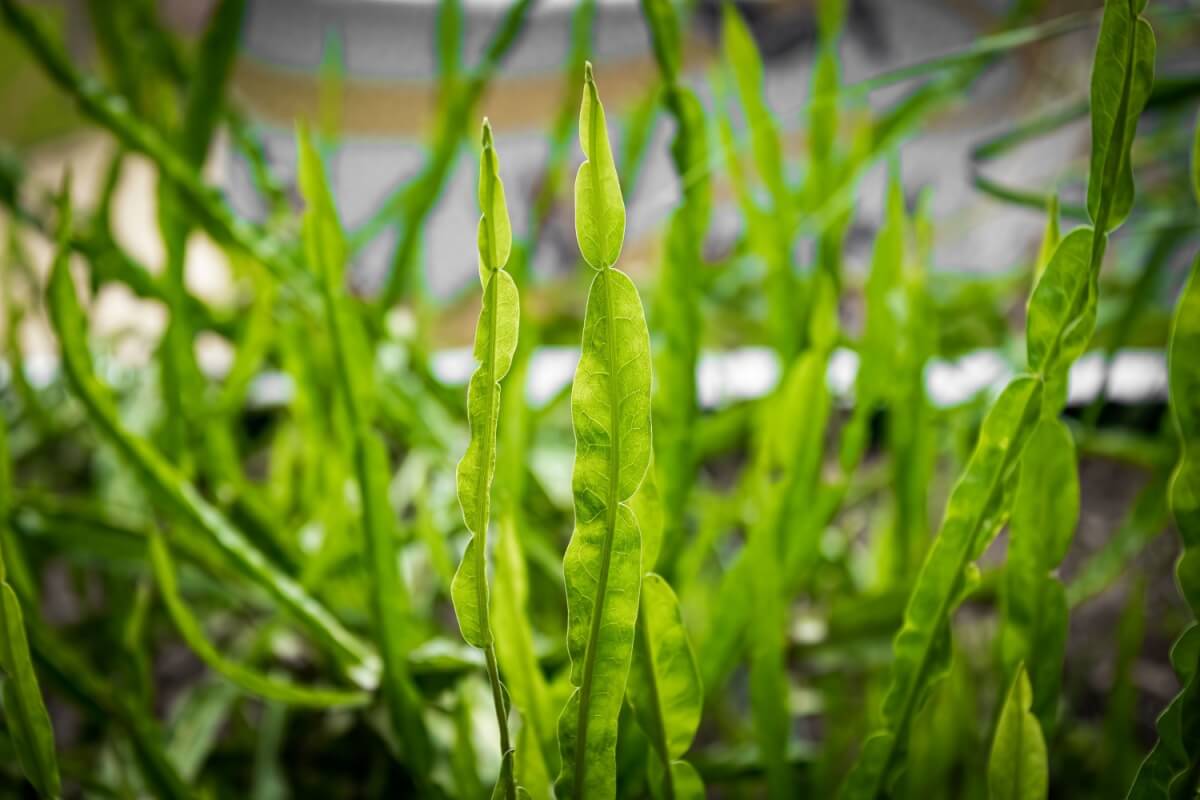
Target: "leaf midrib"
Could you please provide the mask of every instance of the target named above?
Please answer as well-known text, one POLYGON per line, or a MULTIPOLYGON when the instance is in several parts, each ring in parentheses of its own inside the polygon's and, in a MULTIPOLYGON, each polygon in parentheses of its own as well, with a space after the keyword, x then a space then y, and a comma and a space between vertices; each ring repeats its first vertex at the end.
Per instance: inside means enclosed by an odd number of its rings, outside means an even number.
MULTIPOLYGON (((584 798, 587 735, 589 730, 589 713, 597 644, 604 610, 619 500, 620 452, 620 395, 617 375, 616 336, 611 269, 607 267, 601 270, 596 280, 603 282, 607 339, 606 354, 610 408, 610 438, 609 469, 604 538, 600 568, 588 639, 585 651, 584 671, 580 688, 580 700, 575 753, 574 794, 576 798, 584 798)), ((593 114, 591 125, 594 138, 595 118, 593 114)), ((598 178, 598 168, 594 167, 594 177, 598 178)))

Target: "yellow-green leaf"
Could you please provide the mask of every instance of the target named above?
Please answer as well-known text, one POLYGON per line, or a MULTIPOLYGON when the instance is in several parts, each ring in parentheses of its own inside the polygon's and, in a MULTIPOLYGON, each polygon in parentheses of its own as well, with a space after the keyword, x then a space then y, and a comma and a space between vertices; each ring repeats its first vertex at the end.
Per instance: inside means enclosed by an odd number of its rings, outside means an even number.
POLYGON ((575 223, 577 239, 583 257, 594 269, 603 270, 615 264, 619 257, 623 244, 626 222, 625 209, 618 176, 608 135, 604 111, 589 61, 585 68, 585 84, 579 120, 580 141, 585 160, 578 170, 575 185, 575 223))

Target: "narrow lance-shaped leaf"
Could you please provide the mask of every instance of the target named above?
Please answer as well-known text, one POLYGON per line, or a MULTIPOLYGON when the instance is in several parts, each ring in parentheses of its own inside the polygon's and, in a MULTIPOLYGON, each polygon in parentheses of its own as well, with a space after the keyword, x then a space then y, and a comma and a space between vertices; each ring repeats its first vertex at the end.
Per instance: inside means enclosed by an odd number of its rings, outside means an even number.
POLYGON ((466 527, 472 535, 452 586, 452 597, 464 639, 474 647, 485 648, 491 646, 485 564, 486 536, 490 518, 491 495, 496 456, 496 435, 500 404, 500 382, 507 373, 516 348, 519 313, 516 286, 503 268, 511 248, 511 232, 490 129, 485 122, 483 151, 481 156, 479 194, 483 211, 478 228, 479 266, 484 290, 482 307, 476 330, 474 354, 479 366, 471 378, 468 389, 468 417, 471 435, 467 450, 457 468, 458 495, 466 527))
POLYGON ((475 337, 474 355, 479 364, 468 386, 468 419, 471 439, 457 470, 458 496, 470 538, 450 590, 464 640, 485 651, 489 680, 492 690, 504 763, 497 788, 498 795, 511 800, 517 796, 504 695, 499 675, 490 621, 486 558, 492 486, 496 460, 496 440, 501 398, 500 382, 508 372, 516 349, 520 313, 516 285, 504 269, 511 251, 512 235, 491 128, 484 120, 478 196, 482 211, 477 234, 479 265, 484 297, 475 337))
POLYGON ((1015 676, 1000 715, 988 765, 988 800, 1045 800, 1048 789, 1048 761, 1046 745, 1036 717, 1031 712, 1033 691, 1023 665, 1018 665, 1015 676))
MULTIPOLYGON (((1179 433, 1181 456, 1170 485, 1169 502, 1184 547, 1176 568, 1176 582, 1195 619, 1200 619, 1200 356, 1200 256, 1192 264, 1191 274, 1176 307, 1168 354, 1169 403, 1179 433)), ((1128 800, 1192 800, 1200 788, 1200 625, 1194 621, 1174 645, 1170 658, 1184 686, 1157 721, 1159 740, 1138 771, 1128 800)))
MULTIPOLYGON (((53 731, 33 666, 21 608, 15 593, 7 580, 5 560, 0 546, 0 671, 3 684, 3 717, 6 731, 11 739, 22 772, 42 797, 55 798, 62 793, 53 731)), ((11 502, 11 477, 6 425, 0 425, 0 537, 6 538, 12 535, 9 524, 11 502)))
POLYGON ((1009 540, 1002 592, 1002 616, 999 647, 1007 676, 1023 661, 1032 685, 1032 707, 1046 734, 1050 734, 1058 699, 1067 633, 1067 606, 1065 589, 1054 574, 1073 538, 1079 514, 1079 484, 1073 439, 1065 424, 1054 417, 1040 420, 1024 450, 1009 528, 1009 540))
POLYGON ((574 689, 558 722, 563 765, 555 787, 560 797, 608 799, 615 796, 615 750, 618 721, 631 661, 641 579, 641 538, 637 519, 627 502, 641 483, 649 463, 651 448, 650 394, 651 372, 648 334, 641 302, 632 280, 612 266, 621 250, 625 216, 595 80, 587 65, 579 135, 586 159, 576 180, 576 229, 583 257, 597 272, 590 288, 585 315, 580 359, 572 389, 572 417, 577 450, 572 480, 576 526, 564 558, 568 616, 567 647, 571 662, 570 678, 574 689))

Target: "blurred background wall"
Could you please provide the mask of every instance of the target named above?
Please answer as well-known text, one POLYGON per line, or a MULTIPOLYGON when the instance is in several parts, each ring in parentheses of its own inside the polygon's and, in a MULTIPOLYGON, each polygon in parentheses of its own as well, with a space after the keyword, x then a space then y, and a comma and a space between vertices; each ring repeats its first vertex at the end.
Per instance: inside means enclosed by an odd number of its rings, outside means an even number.
MULTIPOLYGON (((233 83, 234 95, 262 136, 269 163, 294 191, 294 120, 306 119, 340 137, 327 155, 344 222, 352 231, 369 222, 385 197, 416 175, 428 156, 436 111, 445 93, 437 81, 438 37, 434 0, 251 0, 233 83)), ((1011 52, 960 98, 940 109, 900 147, 905 187, 928 189, 938 230, 933 261, 942 270, 1000 270, 1028 258, 1041 234, 1042 214, 993 200, 971 186, 971 147, 1015 122, 1085 98, 1094 31, 1086 26, 1011 52)), ((480 105, 497 130, 514 223, 519 230, 538 191, 555 114, 561 103, 571 10, 571 0, 542 0, 480 105)), ((5 30, 0 32, 0 140, 17 152, 33 178, 24 189, 36 193, 55 186, 69 163, 80 197, 96 196, 113 143, 102 131, 84 127, 66 97, 48 84, 5 30)), ((851 86, 899 68, 956 52, 998 28, 1012 4, 1006 0, 854 0, 848 3, 847 35, 842 38, 843 82, 851 86)), ((767 90, 780 124, 797 155, 805 145, 802 132, 816 33, 813 4, 807 0, 744 0, 740 4, 767 59, 767 90)), ((600 0, 595 30, 594 59, 620 149, 639 108, 650 108, 657 78, 637 0, 600 0)), ((444 192, 420 233, 420 278, 433 297, 451 306, 476 273, 474 247, 460 232, 474 229, 474 148, 460 148, 444 192)), ((641 177, 631 197, 625 267, 634 273, 649 270, 658 231, 680 193, 668 158, 669 125, 652 124, 641 177)), ((987 166, 1009 184, 1048 191, 1085 167, 1087 123, 1082 119, 987 166)), ((135 157, 123 174, 112 221, 119 242, 153 269, 163 258, 154 222, 155 182, 151 169, 135 157)), ((716 58, 719 3, 702 0, 695 7, 688 37, 688 74, 711 111, 710 79, 716 58)), ((93 27, 106 2, 47 1, 76 63, 98 70, 93 27)), ((237 211, 253 216, 265 213, 251 184, 250 167, 227 146, 217 146, 207 169, 237 211)), ((865 177, 846 252, 850 270, 861 269, 882 207, 883 166, 865 177)), ((569 206, 556 210, 534 268, 544 277, 574 268, 577 256, 569 206)), ((219 250, 197 234, 189 245, 188 280, 198 293, 217 300, 230 290, 219 250)), ((500 0, 465 0, 463 69, 475 64, 508 4, 500 0)), ((98 312, 99 329, 125 325, 153 336, 163 325, 162 310, 119 295, 105 300, 98 312)), ((356 259, 356 287, 373 292, 395 248, 396 230, 382 223, 356 259)), ((197 36, 208 18, 209 0, 158 0, 163 24, 187 38, 197 36)), ((1194 24, 1181 36, 1160 41, 1159 72, 1196 70, 1200 58, 1194 24)), ((728 186, 718 183, 718 208, 708 248, 719 255, 735 239, 738 223, 728 186)), ((912 81, 901 81, 868 94, 849 117, 888 107, 912 88, 912 81)), ((1051 0, 1040 7, 1038 17, 1046 19, 1095 8, 1088 0, 1051 0)), ((446 343, 460 344, 469 338, 471 314, 448 315, 446 343)), ((1159 0, 1155 11, 1195 8, 1184 0, 1159 0)), ((28 346, 38 352, 42 336, 30 331, 28 346)))

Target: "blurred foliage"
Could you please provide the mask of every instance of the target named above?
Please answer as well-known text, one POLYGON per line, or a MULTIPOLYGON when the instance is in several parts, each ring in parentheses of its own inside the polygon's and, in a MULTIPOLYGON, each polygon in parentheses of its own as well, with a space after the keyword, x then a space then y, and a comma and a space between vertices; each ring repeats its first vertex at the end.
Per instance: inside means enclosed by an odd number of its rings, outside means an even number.
POLYGON ((547 159, 536 186, 504 185, 503 140, 472 145, 482 99, 539 5, 510 3, 473 64, 463 53, 471 6, 443 0, 435 18, 438 104, 425 162, 358 227, 347 231, 325 169, 339 147, 344 76, 335 38, 320 69, 320 114, 299 132, 295 187, 267 160, 262 129, 227 90, 247 3, 221 0, 195 42, 169 32, 152 1, 88 4, 98 57, 87 71, 66 54, 62 14, 0 0, 0 95, 30 112, 0 120, 5 356, 0 384, 0 671, 3 675, 0 784, 5 793, 100 797, 432 797, 597 797, 1096 798, 1194 798, 1200 774, 1197 531, 1197 268, 1200 136, 1195 111, 1200 79, 1154 51, 1196 42, 1195 10, 1126 0, 1055 18, 1022 1, 970 47, 846 84, 839 49, 849 10, 838 0, 817 3, 814 73, 803 107, 783 114, 766 101, 771 72, 755 8, 641 0, 657 78, 623 118, 605 119, 589 60, 603 3, 576 3, 547 159), (1023 49, 1071 33, 1097 37, 1090 98, 1075 97, 976 143, 969 178, 987 198, 1046 214, 1043 246, 978 275, 934 263, 938 227, 927 191, 903 183, 899 150, 1023 49), (460 232, 463 254, 479 256, 481 289, 448 309, 427 292, 420 235, 454 173, 480 155, 480 227, 460 232), (68 181, 47 193, 26 175, 32 143, 84 121, 114 141, 96 197, 78 203, 68 181), (653 274, 620 272, 626 211, 664 127, 678 194, 652 250, 653 274), (117 243, 112 202, 133 154, 153 164, 164 269, 151 269, 117 243), (144 367, 118 357, 125 335, 99 333, 100 300, 115 289, 163 306, 168 324, 144 367), (1088 124, 1093 142, 1056 187, 1012 183, 1003 157, 1070 126, 1088 124), (1169 354, 1169 394, 1129 404, 1112 392, 1111 365, 1129 347, 1169 354), (705 372, 729 350, 774 365, 778 379, 747 397, 700 402, 705 372), (241 218, 202 172, 218 133, 248 166, 264 215, 241 218), (234 290, 223 304, 201 298, 186 281, 188 243, 204 234, 227 258, 234 290), (441 347, 458 305, 480 303, 472 380, 447 380, 459 354, 441 347), (356 254, 385 232, 397 238, 379 294, 353 293, 356 254), (580 253, 549 277, 531 268, 554 243, 557 209, 573 206, 580 253), (24 321, 50 319, 61 355, 51 370, 17 346, 24 321), (701 77, 684 57, 696 15, 720 29, 715 66, 701 77), (934 374, 973 371, 980 357, 1000 365, 969 394, 932 397, 934 374), (1072 365, 1083 356, 1101 363, 1101 392, 1086 406, 1067 394, 1072 365), (576 380, 532 396, 550 361, 583 345, 576 380), (859 213, 866 177, 886 175, 880 221, 859 213), (1178 545, 1164 533, 1172 516, 1185 546, 1173 583, 1165 578, 1178 545), (229 356, 217 370, 197 354, 215 341, 229 356), (47 277, 32 245, 50 241, 55 255, 47 277), (905 90, 872 111, 871 93, 898 84, 905 90))

